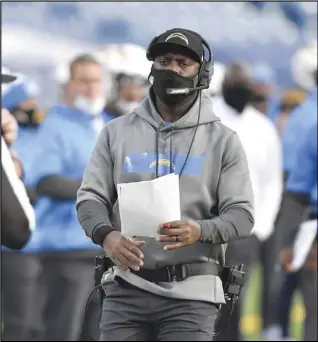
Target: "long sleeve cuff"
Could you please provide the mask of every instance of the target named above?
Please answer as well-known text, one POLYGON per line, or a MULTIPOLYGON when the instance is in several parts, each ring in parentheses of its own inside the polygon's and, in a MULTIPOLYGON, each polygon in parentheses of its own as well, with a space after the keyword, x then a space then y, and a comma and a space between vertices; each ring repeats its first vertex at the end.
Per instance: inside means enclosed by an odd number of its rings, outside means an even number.
POLYGON ((232 207, 218 217, 208 220, 204 220, 198 221, 201 227, 201 236, 200 241, 205 243, 222 244, 235 240, 249 236, 254 225, 254 221, 252 215, 246 210, 240 207, 232 207))
POLYGON ((115 230, 112 226, 110 222, 107 208, 101 203, 96 201, 89 200, 81 202, 77 206, 77 216, 79 221, 87 236, 91 238, 94 243, 103 246, 104 240, 109 233, 115 230))
POLYGON ((93 232, 92 237, 92 241, 96 244, 100 245, 102 248, 103 246, 104 241, 108 234, 115 230, 113 227, 106 225, 101 225, 103 226, 96 227, 93 232))

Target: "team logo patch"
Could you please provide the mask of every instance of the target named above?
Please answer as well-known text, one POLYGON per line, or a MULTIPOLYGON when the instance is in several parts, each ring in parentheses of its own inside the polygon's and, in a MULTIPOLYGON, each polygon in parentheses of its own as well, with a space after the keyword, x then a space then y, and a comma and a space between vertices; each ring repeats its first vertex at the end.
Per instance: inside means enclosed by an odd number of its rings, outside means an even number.
MULTIPOLYGON (((158 165, 162 165, 169 166, 170 168, 170 165, 175 172, 175 165, 167 159, 159 159, 158 161, 158 165)), ((157 161, 156 160, 152 162, 149 167, 150 169, 154 168, 157 164, 157 161)))
POLYGON ((165 41, 166 42, 171 39, 173 38, 177 38, 181 39, 186 42, 187 45, 189 45, 189 43, 188 39, 184 34, 180 33, 173 33, 167 37, 165 41))

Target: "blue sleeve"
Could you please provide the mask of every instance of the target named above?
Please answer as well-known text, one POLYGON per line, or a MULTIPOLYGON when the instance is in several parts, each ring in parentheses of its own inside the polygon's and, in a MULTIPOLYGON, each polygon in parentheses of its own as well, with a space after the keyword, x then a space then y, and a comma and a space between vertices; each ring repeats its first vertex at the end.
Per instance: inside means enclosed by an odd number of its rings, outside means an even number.
POLYGON ((63 174, 64 165, 63 160, 63 153, 65 150, 65 145, 60 134, 60 126, 56 120, 50 120, 48 117, 43 123, 37 135, 32 157, 32 163, 28 163, 28 167, 24 170, 25 174, 24 182, 28 186, 36 186, 40 180, 48 176, 63 174))
POLYGON ((288 178, 286 186, 286 190, 293 192, 306 194, 310 195, 316 183, 317 173, 317 122, 315 125, 311 126, 310 130, 299 139, 301 139, 297 153, 297 156, 292 169, 288 178))

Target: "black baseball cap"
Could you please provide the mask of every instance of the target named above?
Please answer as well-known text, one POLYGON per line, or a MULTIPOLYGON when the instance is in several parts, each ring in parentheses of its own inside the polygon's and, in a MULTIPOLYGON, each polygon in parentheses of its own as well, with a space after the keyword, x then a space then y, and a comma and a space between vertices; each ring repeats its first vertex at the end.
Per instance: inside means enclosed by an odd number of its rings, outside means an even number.
POLYGON ((149 45, 148 52, 148 59, 153 60, 158 56, 164 53, 172 52, 176 52, 181 53, 192 58, 198 62, 202 62, 204 54, 204 50, 200 36, 194 32, 180 28, 176 28, 167 31, 160 35, 154 43, 149 45))
POLYGON ((6 74, 1 74, 1 83, 10 83, 16 80, 17 78, 17 77, 12 75, 6 74))

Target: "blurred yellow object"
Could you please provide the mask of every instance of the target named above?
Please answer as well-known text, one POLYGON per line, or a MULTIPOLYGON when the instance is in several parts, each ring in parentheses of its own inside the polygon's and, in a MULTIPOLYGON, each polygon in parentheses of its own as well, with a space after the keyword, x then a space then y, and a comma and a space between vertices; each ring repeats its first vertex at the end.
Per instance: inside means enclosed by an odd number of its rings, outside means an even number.
POLYGON ((300 89, 287 89, 283 94, 280 101, 281 103, 281 105, 290 106, 296 106, 300 104, 304 101, 307 96, 307 93, 304 91, 300 89))
POLYGON ((306 315, 305 312, 303 305, 296 305, 292 307, 291 316, 292 322, 295 323, 302 323, 304 320, 306 315))
POLYGON ((247 316, 243 316, 240 321, 240 331, 245 335, 251 335, 260 332, 260 331, 262 327, 262 321, 260 316, 258 315, 245 315, 247 316))
POLYGON ((35 123, 39 124, 45 119, 46 115, 44 111, 38 109, 38 110, 35 111, 34 116, 35 123))

